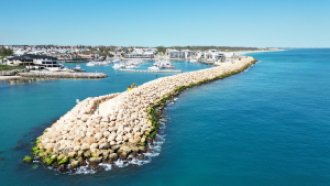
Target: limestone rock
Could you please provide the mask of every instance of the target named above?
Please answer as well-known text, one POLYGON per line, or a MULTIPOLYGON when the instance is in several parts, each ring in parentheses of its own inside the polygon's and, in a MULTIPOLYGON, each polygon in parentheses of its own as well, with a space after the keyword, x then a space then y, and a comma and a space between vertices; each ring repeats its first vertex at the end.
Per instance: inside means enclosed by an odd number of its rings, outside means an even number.
POLYGON ((111 148, 112 150, 116 151, 120 149, 120 145, 112 145, 111 148))
POLYGON ((71 167, 73 168, 77 168, 79 164, 79 161, 74 161, 70 163, 71 167))
POLYGON ((92 157, 90 158, 89 159, 90 163, 97 164, 101 162, 102 158, 103 157, 92 157))
POLYGON ((121 152, 120 155, 119 155, 122 160, 126 160, 129 154, 129 152, 121 152))
POLYGON ((134 140, 137 144, 138 143, 141 141, 141 136, 139 135, 134 135, 134 140))
POLYGON ((73 158, 76 157, 77 153, 75 152, 69 152, 68 155, 69 158, 73 158))
POLYGON ((125 144, 121 146, 119 150, 121 152, 125 152, 130 153, 132 150, 130 146, 127 144, 125 144))
POLYGON ((98 143, 94 143, 90 145, 90 150, 92 151, 98 149, 99 146, 98 143))
POLYGON ((111 153, 108 158, 109 160, 109 161, 113 162, 117 160, 118 159, 118 155, 115 153, 111 153))

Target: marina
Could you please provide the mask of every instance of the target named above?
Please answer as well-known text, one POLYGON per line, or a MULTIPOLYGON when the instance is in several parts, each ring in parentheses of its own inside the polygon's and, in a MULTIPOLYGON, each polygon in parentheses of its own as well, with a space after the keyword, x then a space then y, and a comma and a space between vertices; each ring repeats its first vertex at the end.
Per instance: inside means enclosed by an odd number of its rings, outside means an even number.
POLYGON ((129 69, 131 68, 135 68, 142 64, 145 61, 142 59, 133 59, 126 61, 122 61, 119 63, 114 64, 113 67, 114 69, 123 68, 129 69))

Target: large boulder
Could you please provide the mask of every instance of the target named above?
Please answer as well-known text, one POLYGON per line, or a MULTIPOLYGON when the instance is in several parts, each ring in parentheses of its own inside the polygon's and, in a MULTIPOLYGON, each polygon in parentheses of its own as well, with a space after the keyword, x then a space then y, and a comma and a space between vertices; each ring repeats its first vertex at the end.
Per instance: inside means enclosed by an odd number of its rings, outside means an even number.
POLYGON ((144 153, 142 152, 146 152, 146 147, 143 145, 142 145, 138 146, 138 147, 140 151, 140 152, 144 153))
POLYGON ((98 143, 94 143, 90 145, 90 150, 92 151, 98 149, 99 146, 98 143))
POLYGON ((74 157, 78 154, 75 152, 69 152, 68 155, 69 158, 76 158, 74 157))
POLYGON ((109 150, 101 150, 102 156, 108 156, 110 154, 109 150))
POLYGON ((77 168, 79 164, 79 161, 72 161, 70 165, 71 165, 71 168, 77 168))
POLYGON ((84 152, 83 156, 86 158, 89 158, 91 155, 90 151, 85 151, 87 152, 84 152))
POLYGON ((119 155, 122 160, 128 159, 127 158, 129 154, 129 152, 121 152, 120 155, 119 155))
POLYGON ((137 153, 138 151, 139 153, 139 149, 138 145, 132 144, 131 143, 130 147, 132 151, 137 153))
POLYGON ((109 161, 112 162, 116 161, 118 159, 118 155, 115 153, 111 153, 108 158, 109 161))
POLYGON ((52 152, 54 148, 55 144, 56 143, 47 143, 44 148, 46 149, 46 152, 52 152))
POLYGON ((87 140, 89 145, 90 145, 97 142, 95 138, 93 137, 88 137, 87 140))
POLYGON ((134 135, 134 140, 137 144, 138 143, 141 141, 141 136, 139 135, 134 135))
POLYGON ((120 145, 112 145, 111 148, 112 150, 116 151, 120 149, 120 145))
POLYGON ((95 151, 92 151, 91 155, 93 156, 91 157, 98 157, 102 156, 102 155, 101 151, 97 150, 93 150, 95 151))
POLYGON ((130 146, 131 145, 125 144, 123 145, 122 145, 118 151, 119 152, 125 152, 130 153, 132 150, 130 146))
POLYGON ((90 148, 89 144, 85 143, 84 142, 81 146, 80 150, 82 151, 86 151, 90 150, 90 148))
POLYGON ((108 142, 104 142, 106 143, 103 143, 99 145, 99 149, 103 149, 106 150, 110 148, 110 144, 108 142))
POLYGON ((79 166, 86 166, 87 165, 85 161, 82 157, 80 157, 78 158, 79 166))
POLYGON ((92 157, 90 158, 89 159, 90 163, 97 164, 101 162, 102 158, 103 157, 92 157))

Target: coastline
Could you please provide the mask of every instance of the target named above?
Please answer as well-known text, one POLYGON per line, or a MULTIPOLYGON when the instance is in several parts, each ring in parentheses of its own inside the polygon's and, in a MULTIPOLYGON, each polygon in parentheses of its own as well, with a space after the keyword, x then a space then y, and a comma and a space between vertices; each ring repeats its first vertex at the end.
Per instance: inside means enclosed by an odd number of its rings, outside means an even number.
POLYGON ((43 135, 37 138, 36 144, 33 148, 33 153, 34 157, 27 157, 22 161, 29 162, 37 158, 47 165, 52 165, 57 169, 63 171, 69 168, 75 169, 79 166, 86 166, 86 160, 92 168, 96 168, 100 162, 110 164, 119 158, 124 161, 129 160, 130 156, 137 157, 143 157, 143 153, 147 153, 151 151, 146 144, 152 144, 159 127, 159 121, 161 112, 166 105, 167 100, 173 98, 186 88, 190 88, 235 74, 244 70, 256 62, 252 57, 244 57, 244 61, 237 62, 221 66, 157 79, 139 86, 131 91, 92 98, 88 98, 78 104, 70 111, 62 117, 49 128, 46 129, 43 135))

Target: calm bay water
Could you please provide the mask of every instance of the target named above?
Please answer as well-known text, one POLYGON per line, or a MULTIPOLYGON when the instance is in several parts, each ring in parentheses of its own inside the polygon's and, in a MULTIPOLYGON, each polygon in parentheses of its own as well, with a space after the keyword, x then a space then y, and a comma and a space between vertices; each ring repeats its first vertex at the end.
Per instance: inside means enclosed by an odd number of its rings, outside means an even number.
MULTIPOLYGON (((168 119, 164 135, 166 142, 162 145, 161 153, 149 163, 141 166, 136 165, 120 168, 113 166, 111 171, 100 171, 95 174, 79 175, 65 175, 54 172, 41 165, 36 169, 32 169, 33 165, 21 163, 21 158, 28 154, 31 147, 29 143, 38 135, 55 119, 63 115, 75 105, 75 100, 95 96, 124 91, 133 81, 139 84, 155 79, 155 74, 145 74, 123 73, 114 70, 110 67, 87 67, 80 65, 90 71, 98 70, 108 74, 109 78, 98 80, 45 80, 28 83, 11 85, 5 82, 0 82, 0 138, 2 143, 0 147, 0 185, 52 185, 56 186, 67 185, 181 185, 330 185, 330 97, 330 49, 300 49, 280 52, 259 53, 249 54, 261 61, 243 73, 184 91, 178 98, 176 103, 168 106, 165 115, 168 119)), ((185 71, 190 71, 210 67, 202 64, 194 64, 178 61, 173 64, 185 71)), ((159 77, 172 74, 158 74, 159 77)))

